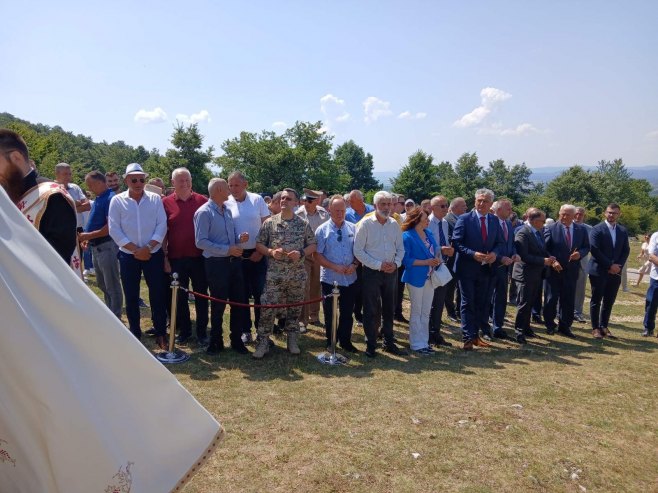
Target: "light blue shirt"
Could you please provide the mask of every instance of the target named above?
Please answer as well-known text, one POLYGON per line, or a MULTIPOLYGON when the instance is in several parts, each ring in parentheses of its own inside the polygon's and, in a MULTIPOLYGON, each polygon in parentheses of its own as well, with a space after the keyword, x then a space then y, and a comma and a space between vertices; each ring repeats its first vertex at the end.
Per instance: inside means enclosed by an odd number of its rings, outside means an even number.
MULTIPOLYGON (((339 229, 331 219, 320 225, 315 231, 315 235, 317 243, 316 251, 321 254, 330 262, 341 265, 347 265, 353 263, 355 259, 353 252, 355 234, 356 226, 346 220, 339 229)), ((357 278, 356 272, 349 275, 338 273, 328 268, 321 266, 320 281, 326 283, 333 285, 335 281, 340 286, 348 286, 354 283, 357 278)))
POLYGON ((123 252, 131 254, 133 253, 123 247, 130 242, 141 248, 153 240, 157 241, 159 244, 152 252, 158 251, 167 231, 167 217, 160 196, 152 192, 144 191, 142 197, 139 202, 131 198, 127 190, 111 198, 108 216, 109 234, 123 252))
POLYGON ((346 208, 345 220, 355 224, 359 222, 364 216, 370 212, 374 211, 376 209, 371 205, 365 203, 365 211, 363 215, 358 214, 355 210, 350 207, 346 208))
POLYGON ((229 248, 237 243, 237 236, 231 212, 227 207, 221 207, 211 200, 210 200, 196 211, 194 215, 195 245, 203 251, 202 255, 207 258, 212 257, 229 257, 229 248))

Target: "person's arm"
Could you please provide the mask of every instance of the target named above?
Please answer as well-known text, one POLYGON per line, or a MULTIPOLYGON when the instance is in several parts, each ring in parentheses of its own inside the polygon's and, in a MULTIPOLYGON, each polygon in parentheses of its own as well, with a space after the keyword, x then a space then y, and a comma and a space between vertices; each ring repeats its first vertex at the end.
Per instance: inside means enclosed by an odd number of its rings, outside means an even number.
POLYGON ((165 236, 167 232, 167 219, 163 204, 159 196, 156 195, 155 199, 156 205, 156 223, 154 231, 150 241, 148 242, 149 250, 152 251, 163 241, 165 236))
POLYGON ((603 227, 594 227, 590 236, 590 252, 601 268, 607 271, 613 264, 612 260, 603 254, 601 250, 601 244, 607 228, 607 225, 603 224, 603 227))
POLYGON ((79 233, 78 237, 80 241, 86 241, 102 237, 108 236, 109 232, 109 225, 107 222, 102 228, 94 231, 79 233))
POLYGON ((397 268, 399 268, 402 264, 405 253, 405 246, 403 241, 402 234, 401 230, 396 221, 395 224, 395 241, 396 251, 394 259, 397 268))
POLYGON ((213 242, 209 237, 209 233, 211 225, 211 213, 207 210, 197 210, 194 216, 195 244, 200 249, 206 251, 215 256, 219 256, 224 257, 229 255, 229 245, 221 245, 213 242))

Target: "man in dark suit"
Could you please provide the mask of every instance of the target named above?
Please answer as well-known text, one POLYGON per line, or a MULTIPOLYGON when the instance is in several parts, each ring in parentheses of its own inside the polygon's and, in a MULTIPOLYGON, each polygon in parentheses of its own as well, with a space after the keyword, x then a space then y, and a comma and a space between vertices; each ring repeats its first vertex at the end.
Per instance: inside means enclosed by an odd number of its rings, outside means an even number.
POLYGON ((507 302, 508 279, 513 263, 519 261, 520 259, 515 250, 514 243, 514 235, 512 225, 508 218, 512 212, 511 201, 504 199, 494 202, 492 209, 498 219, 503 236, 504 242, 501 254, 501 263, 494 268, 494 274, 487 299, 488 304, 487 313, 492 312, 493 334, 491 334, 487 331, 483 331, 483 337, 486 341, 491 336, 502 339, 508 339, 509 337, 503 328, 507 302))
POLYGON ((504 244, 503 234, 497 218, 489 213, 494 197, 493 191, 486 189, 479 189, 475 195, 475 209, 459 217, 453 233, 453 244, 457 252, 455 263, 455 270, 461 294, 461 322, 464 350, 472 350, 474 346, 487 347, 490 345, 479 337, 479 329, 485 327, 488 317, 486 298, 493 275, 494 263, 501 260, 501 254, 504 244))
POLYGON ((547 280, 546 300, 543 313, 548 335, 554 335, 556 327, 558 333, 570 338, 574 338, 571 328, 574 318, 574 309, 576 286, 579 273, 580 259, 588 254, 590 249, 588 233, 585 227, 574 222, 576 210, 575 205, 565 204, 560 208, 558 221, 544 231, 546 248, 550 255, 557 259, 552 266, 552 270, 547 280), (555 320, 558 303, 560 307, 557 326, 555 320))
MULTIPOLYGON (((446 287, 445 300, 445 306, 448 318, 453 322, 460 322, 459 308, 461 303, 461 298, 456 279, 453 275, 453 278, 446 287)), ((452 246, 452 236, 458 217, 467 211, 467 205, 465 199, 461 197, 456 197, 451 200, 445 220, 449 223, 450 233, 449 241, 452 246)), ((447 260, 447 265, 451 272, 454 272, 454 263, 456 258, 454 255, 447 260)))
POLYGON ((526 337, 534 337, 535 335, 530 326, 532 307, 537 295, 542 279, 545 268, 555 262, 555 258, 550 256, 546 248, 542 232, 545 219, 545 213, 537 208, 530 208, 527 212, 528 223, 519 229, 515 236, 515 249, 521 260, 514 265, 512 276, 517 283, 518 291, 517 315, 515 321, 515 340, 521 344, 526 344, 526 337))
POLYGON ((588 267, 588 271, 591 287, 590 315, 593 337, 600 339, 604 337, 615 338, 608 329, 608 324, 612 307, 615 301, 621 280, 621 270, 628 257, 630 250, 627 229, 617 223, 621 212, 618 204, 612 202, 606 208, 604 221, 593 227, 590 234, 591 258, 588 267))

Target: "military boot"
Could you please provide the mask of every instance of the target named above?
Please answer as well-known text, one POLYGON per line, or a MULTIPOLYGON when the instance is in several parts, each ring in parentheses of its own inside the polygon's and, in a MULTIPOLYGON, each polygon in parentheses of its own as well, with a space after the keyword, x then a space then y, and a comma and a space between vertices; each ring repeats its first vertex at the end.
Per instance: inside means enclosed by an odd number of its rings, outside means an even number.
POLYGON ((287 336, 287 346, 288 350, 291 354, 296 355, 300 354, 300 349, 298 345, 298 333, 294 332, 289 332, 287 336))
POLYGON ((262 337, 258 339, 255 351, 252 355, 253 358, 258 359, 262 359, 269 351, 270 342, 269 337, 262 337))

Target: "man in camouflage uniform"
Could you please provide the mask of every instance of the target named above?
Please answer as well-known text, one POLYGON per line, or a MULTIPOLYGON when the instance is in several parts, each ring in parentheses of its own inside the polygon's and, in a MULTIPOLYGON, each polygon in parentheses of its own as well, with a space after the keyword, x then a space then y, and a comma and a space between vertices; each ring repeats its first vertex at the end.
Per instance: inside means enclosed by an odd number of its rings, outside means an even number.
MULTIPOLYGON (((263 255, 269 258, 265 290, 261 303, 266 304, 283 304, 300 302, 304 300, 307 273, 304 266, 304 257, 313 254, 316 249, 316 238, 308 222, 294 214, 293 205, 298 199, 297 191, 285 188, 281 195, 281 212, 268 218, 261 226, 257 239, 256 249, 263 255)), ((275 313, 286 319, 285 330, 288 334, 287 347, 291 354, 299 354, 300 350, 297 343, 299 331, 298 321, 301 311, 301 305, 283 309, 263 309, 258 330, 258 341, 253 357, 260 360, 269 350, 269 336, 273 329, 275 313)))

